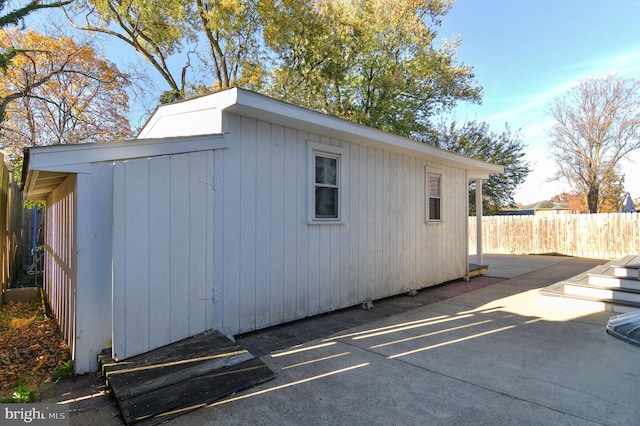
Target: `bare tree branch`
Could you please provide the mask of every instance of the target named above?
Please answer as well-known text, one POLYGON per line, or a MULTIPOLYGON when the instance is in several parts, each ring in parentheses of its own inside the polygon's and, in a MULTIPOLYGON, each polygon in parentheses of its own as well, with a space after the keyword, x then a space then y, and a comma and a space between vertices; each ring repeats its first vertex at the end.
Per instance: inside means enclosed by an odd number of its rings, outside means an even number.
POLYGON ((558 168, 553 178, 566 180, 576 191, 585 195, 590 213, 598 213, 604 194, 611 194, 614 189, 620 186, 624 177, 618 172, 621 161, 630 153, 640 148, 640 80, 608 76, 603 78, 586 80, 563 96, 555 100, 547 111, 557 121, 550 132, 552 155, 558 168))

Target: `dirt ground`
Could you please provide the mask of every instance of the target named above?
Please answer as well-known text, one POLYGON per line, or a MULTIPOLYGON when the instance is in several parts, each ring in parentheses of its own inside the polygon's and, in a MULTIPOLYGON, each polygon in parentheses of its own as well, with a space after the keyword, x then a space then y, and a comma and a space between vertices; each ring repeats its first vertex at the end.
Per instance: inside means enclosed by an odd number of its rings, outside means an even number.
POLYGON ((15 388, 20 386, 24 389, 37 391, 34 398, 38 399, 38 391, 51 383, 53 374, 65 361, 69 360, 69 351, 68 347, 62 338, 56 323, 40 300, 28 302, 8 302, 0 310, 0 399, 11 398, 15 388))

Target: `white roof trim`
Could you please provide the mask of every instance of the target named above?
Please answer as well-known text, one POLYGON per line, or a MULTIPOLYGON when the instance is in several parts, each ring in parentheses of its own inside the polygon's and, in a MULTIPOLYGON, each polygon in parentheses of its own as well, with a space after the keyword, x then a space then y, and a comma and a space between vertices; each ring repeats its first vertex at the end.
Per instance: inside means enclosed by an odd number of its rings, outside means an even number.
POLYGON ((30 148, 29 153, 29 170, 50 170, 76 172, 78 167, 83 164, 110 161, 118 161, 145 157, 228 148, 228 142, 223 135, 202 135, 187 137, 155 139, 144 139, 124 142, 85 144, 59 145, 30 148))
POLYGON ((234 112, 243 115, 304 129, 311 132, 365 145, 444 163, 449 165, 468 170, 471 178, 488 178, 490 174, 503 173, 505 167, 474 159, 407 138, 313 111, 272 99, 256 93, 239 89, 230 89, 236 92, 236 102, 228 106, 221 106, 222 110, 234 112))
POLYGON ((70 174, 89 173, 90 163, 121 161, 131 159, 228 148, 228 142, 224 136, 219 134, 188 137, 138 140, 132 141, 112 143, 58 145, 31 148, 27 151, 24 187, 24 195, 26 200, 43 200, 70 174))
MULTIPOLYGON (((441 149, 431 145, 331 116, 313 111, 246 90, 235 88, 191 100, 160 106, 146 125, 141 130, 139 138, 143 138, 147 135, 154 134, 153 130, 161 121, 172 122, 172 129, 188 127, 177 125, 175 120, 182 120, 189 114, 199 115, 201 111, 206 111, 210 114, 208 126, 215 122, 221 126, 215 130, 222 132, 220 112, 225 111, 248 117, 303 130, 316 134, 386 150, 441 163, 467 170, 470 179, 482 178, 487 179, 490 174, 504 173, 504 167, 478 160, 441 149)), ((192 129, 182 129, 187 135, 192 129)), ((201 119, 189 121, 201 123, 201 119)))
MULTIPOLYGON (((88 163, 125 160, 129 159, 228 148, 228 143, 223 133, 223 111, 302 130, 310 133, 329 137, 439 163, 466 170, 469 180, 487 179, 491 174, 504 173, 504 167, 467 157, 407 138, 306 109, 242 89, 235 88, 187 101, 159 106, 134 141, 111 143, 62 145, 30 148, 26 183, 26 197, 30 196, 29 191, 39 184, 37 171, 57 172, 56 178, 61 179, 64 173, 83 173, 88 163), (158 134, 170 136, 159 138, 148 137, 158 134)), ((42 196, 46 189, 42 188, 37 196, 42 196)))

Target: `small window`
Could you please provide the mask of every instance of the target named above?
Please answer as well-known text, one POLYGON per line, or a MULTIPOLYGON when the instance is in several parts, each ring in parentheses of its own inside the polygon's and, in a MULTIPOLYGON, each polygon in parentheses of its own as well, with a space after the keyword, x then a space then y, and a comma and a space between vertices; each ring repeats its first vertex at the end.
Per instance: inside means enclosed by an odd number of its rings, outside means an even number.
POLYGON ((316 153, 315 156, 315 219, 339 219, 339 156, 327 156, 326 154, 316 153))
POLYGON ((309 205, 310 217, 310 222, 314 222, 318 223, 327 222, 335 223, 341 221, 341 185, 342 149, 336 147, 309 142, 310 150, 310 162, 309 166, 310 174, 310 201, 309 205))
POLYGON ((428 189, 428 217, 427 215, 429 221, 439 221, 442 219, 441 214, 441 192, 442 176, 439 174, 429 173, 427 185, 428 189))

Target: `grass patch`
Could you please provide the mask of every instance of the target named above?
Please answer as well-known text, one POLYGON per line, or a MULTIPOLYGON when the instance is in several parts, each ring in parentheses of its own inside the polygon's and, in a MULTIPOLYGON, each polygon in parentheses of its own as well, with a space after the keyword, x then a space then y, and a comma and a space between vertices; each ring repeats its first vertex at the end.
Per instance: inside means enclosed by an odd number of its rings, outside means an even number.
POLYGON ((73 360, 67 360, 62 363, 52 374, 52 380, 56 383, 63 379, 67 379, 72 377, 74 373, 74 364, 73 360))
POLYGON ((26 379, 22 378, 14 385, 12 396, 8 398, 0 399, 0 403, 28 403, 36 401, 36 397, 37 395, 35 390, 29 388, 26 384, 26 379))

